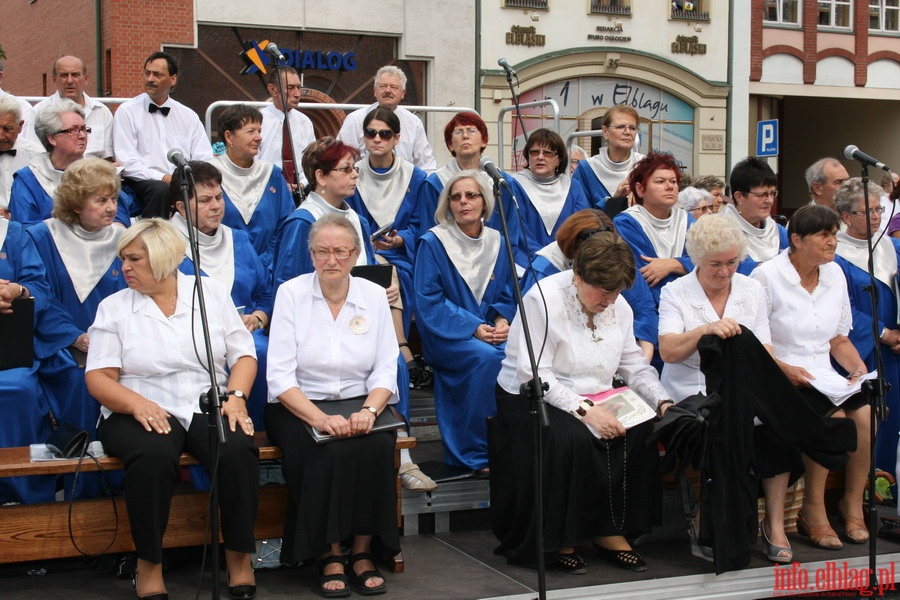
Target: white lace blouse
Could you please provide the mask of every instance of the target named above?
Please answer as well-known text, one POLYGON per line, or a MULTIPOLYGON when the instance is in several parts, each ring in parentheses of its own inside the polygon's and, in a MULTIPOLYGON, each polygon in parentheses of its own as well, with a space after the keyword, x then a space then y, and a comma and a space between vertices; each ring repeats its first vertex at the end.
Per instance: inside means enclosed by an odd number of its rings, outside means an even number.
MULTIPOLYGON (((666 285, 661 291, 659 311, 659 336, 685 333, 703 325, 721 320, 701 287, 695 271, 666 285)), ((752 332, 762 344, 771 344, 768 312, 763 287, 759 282, 736 272, 732 280, 730 293, 722 316, 732 318, 752 332)), ((661 382, 676 402, 696 393, 706 393, 704 374, 700 370, 700 353, 696 351, 682 362, 665 364, 662 371, 661 382)))
POLYGON ((758 266, 750 276, 764 285, 774 353, 776 358, 788 364, 806 369, 832 369, 830 358, 830 342, 835 336, 848 334, 852 324, 851 308, 845 276, 839 266, 833 262, 819 266, 819 283, 811 295, 800 284, 800 277, 788 258, 788 250, 784 250, 775 258, 758 266))
MULTIPOLYGON (((582 310, 576 294, 572 271, 564 271, 542 279, 541 286, 546 303, 546 311, 540 292, 536 286, 526 295, 524 301, 534 348, 539 355, 538 366, 541 380, 550 386, 545 398, 551 405, 568 412, 575 410, 584 395, 611 390, 613 376, 618 372, 630 387, 655 409, 659 400, 671 398, 659 381, 655 369, 647 363, 635 341, 633 330, 633 312, 622 296, 602 313, 594 316, 594 331, 588 328, 588 317, 582 310)), ((520 384, 532 379, 521 321, 517 315, 512 323, 498 382, 508 393, 518 394, 520 384)))

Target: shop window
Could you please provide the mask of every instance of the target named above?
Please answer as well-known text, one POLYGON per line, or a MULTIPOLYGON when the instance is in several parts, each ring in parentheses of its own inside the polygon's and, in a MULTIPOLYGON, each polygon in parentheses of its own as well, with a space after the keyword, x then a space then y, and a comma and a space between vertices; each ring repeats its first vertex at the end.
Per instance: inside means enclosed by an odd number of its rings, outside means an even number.
POLYGON ((827 0, 818 2, 818 26, 823 27, 849 29, 851 26, 852 6, 851 0, 827 0))
POLYGON ((607 14, 625 16, 631 16, 631 11, 630 0, 591 0, 591 14, 607 14))
POLYGON ((764 21, 768 23, 776 23, 794 25, 799 25, 799 0, 765 0, 764 5, 764 21))
POLYGON ((505 0, 504 7, 549 10, 549 0, 505 0))
POLYGON ((673 0, 671 3, 671 18, 679 20, 700 21, 709 21, 709 12, 703 10, 705 4, 699 0, 673 0))
POLYGON ((900 0, 869 0, 869 27, 870 31, 894 33, 900 32, 900 0))

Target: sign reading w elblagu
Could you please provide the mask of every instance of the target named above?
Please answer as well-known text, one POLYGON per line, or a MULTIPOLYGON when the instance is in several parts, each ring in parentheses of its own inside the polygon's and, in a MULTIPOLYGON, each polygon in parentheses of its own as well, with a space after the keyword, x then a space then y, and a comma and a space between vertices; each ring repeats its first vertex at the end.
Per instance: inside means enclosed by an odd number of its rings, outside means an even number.
MULTIPOLYGON (((357 67, 357 61, 355 52, 347 52, 291 49, 278 46, 286 61, 283 63, 300 71, 318 70, 333 71, 355 71, 357 67)), ((270 40, 250 40, 244 43, 247 49, 240 54, 246 65, 241 71, 241 75, 248 75, 260 72, 266 75, 271 68, 275 66, 274 57, 265 49, 270 45, 270 40)))

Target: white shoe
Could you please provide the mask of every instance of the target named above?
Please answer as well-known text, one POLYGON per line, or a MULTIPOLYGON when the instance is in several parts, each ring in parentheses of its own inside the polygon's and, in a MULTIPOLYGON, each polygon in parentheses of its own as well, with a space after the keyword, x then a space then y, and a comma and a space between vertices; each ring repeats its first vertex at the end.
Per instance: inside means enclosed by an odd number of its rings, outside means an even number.
POLYGON ((431 491, 437 488, 438 484, 420 470, 415 463, 409 462, 400 466, 399 473, 403 487, 412 491, 431 491))

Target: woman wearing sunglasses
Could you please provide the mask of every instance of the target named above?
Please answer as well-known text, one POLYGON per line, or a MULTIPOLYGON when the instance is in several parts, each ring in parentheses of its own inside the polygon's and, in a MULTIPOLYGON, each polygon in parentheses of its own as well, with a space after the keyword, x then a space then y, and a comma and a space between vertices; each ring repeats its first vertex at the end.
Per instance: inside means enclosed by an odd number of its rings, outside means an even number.
POLYGON ((534 253, 553 241, 556 233, 566 218, 579 210, 589 208, 590 203, 580 183, 572 180, 568 172, 568 153, 561 137, 557 133, 545 128, 541 128, 532 132, 527 141, 523 152, 527 168, 512 175, 519 189, 514 188, 525 225, 524 231, 530 259, 534 257, 534 253))

